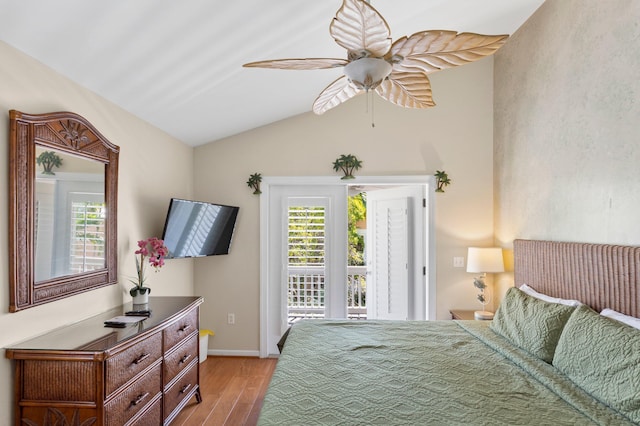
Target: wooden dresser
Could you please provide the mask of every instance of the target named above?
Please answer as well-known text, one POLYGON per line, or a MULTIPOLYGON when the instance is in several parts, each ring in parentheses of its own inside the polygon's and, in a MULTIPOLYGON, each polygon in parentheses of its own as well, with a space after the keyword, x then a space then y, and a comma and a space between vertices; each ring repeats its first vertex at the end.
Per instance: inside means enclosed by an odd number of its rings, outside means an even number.
POLYGON ((200 297, 153 297, 148 300, 151 316, 143 321, 131 324, 124 328, 106 328, 103 322, 132 309, 131 303, 119 307, 80 322, 54 330, 44 335, 6 349, 6 357, 15 360, 15 425, 43 425, 52 424, 121 426, 126 425, 167 425, 172 421, 186 403, 194 396, 201 403, 199 384, 199 306, 204 300, 200 297))

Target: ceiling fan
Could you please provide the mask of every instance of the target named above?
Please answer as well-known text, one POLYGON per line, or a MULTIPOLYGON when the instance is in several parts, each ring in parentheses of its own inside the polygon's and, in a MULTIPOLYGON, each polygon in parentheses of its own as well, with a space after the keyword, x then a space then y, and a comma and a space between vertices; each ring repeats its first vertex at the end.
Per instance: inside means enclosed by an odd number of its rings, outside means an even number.
POLYGON ((383 98, 399 106, 410 108, 425 108, 435 106, 428 74, 474 61, 492 54, 505 43, 509 35, 485 35, 442 30, 431 30, 418 32, 408 37, 403 37, 392 43, 389 26, 377 10, 364 0, 343 0, 343 4, 330 24, 330 33, 337 43, 347 50, 347 59, 317 58, 269 60, 247 63, 244 67, 303 70, 344 67, 344 75, 333 82, 313 102, 313 113, 321 114, 361 93, 373 90, 383 98))

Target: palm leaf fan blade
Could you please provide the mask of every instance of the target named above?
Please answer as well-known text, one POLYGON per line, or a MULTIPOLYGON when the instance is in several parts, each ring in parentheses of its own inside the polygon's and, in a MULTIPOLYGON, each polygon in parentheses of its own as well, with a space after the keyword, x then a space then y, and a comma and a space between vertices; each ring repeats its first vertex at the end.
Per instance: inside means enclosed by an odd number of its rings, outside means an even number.
POLYGON ((443 50, 457 35, 458 33, 454 31, 438 30, 428 30, 415 33, 408 37, 404 36, 393 43, 390 54, 406 57, 416 54, 429 53, 443 50))
POLYGON ((350 59, 354 54, 356 58, 365 56, 365 50, 369 56, 382 57, 388 52, 391 47, 390 28, 382 16, 369 4, 361 0, 344 0, 342 7, 339 9, 330 25, 330 33, 338 45, 346 49, 349 53, 350 59))
POLYGON ((349 63, 346 59, 324 58, 307 58, 305 59, 285 59, 260 61, 244 64, 243 67, 250 67, 274 69, 308 70, 334 68, 344 66, 349 63))
POLYGON ((432 98, 432 92, 429 78, 424 74, 416 72, 410 73, 394 73, 376 88, 376 92, 383 98, 396 105, 408 108, 417 108, 421 109, 436 106, 432 98))
MULTIPOLYGON (((401 63, 415 56, 429 54, 442 51, 457 36, 457 32, 453 31, 436 30, 436 31, 431 30, 415 33, 408 37, 403 37, 395 41, 392 46, 388 55, 389 57, 401 62, 401 63)), ((431 72, 439 70, 436 67, 431 72)))
POLYGON ((359 94, 361 91, 351 84, 344 75, 333 82, 323 90, 313 103, 313 112, 320 115, 327 111, 359 94))
POLYGON ((458 33, 451 31, 423 31, 398 40, 392 47, 390 53, 391 57, 400 58, 398 62, 394 64, 394 71, 409 72, 416 68, 427 74, 444 69, 469 63, 492 54, 506 42, 507 35, 490 36, 471 33, 458 33))

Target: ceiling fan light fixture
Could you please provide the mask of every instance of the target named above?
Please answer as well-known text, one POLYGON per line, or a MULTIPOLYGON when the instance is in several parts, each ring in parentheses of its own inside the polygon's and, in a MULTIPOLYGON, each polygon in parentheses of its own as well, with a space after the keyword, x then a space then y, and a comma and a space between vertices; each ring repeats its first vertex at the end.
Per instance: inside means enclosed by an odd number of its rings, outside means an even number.
POLYGON ((385 59, 365 57, 348 63, 344 68, 344 73, 352 84, 353 84, 359 89, 367 91, 374 89, 389 76, 392 70, 392 66, 385 59))

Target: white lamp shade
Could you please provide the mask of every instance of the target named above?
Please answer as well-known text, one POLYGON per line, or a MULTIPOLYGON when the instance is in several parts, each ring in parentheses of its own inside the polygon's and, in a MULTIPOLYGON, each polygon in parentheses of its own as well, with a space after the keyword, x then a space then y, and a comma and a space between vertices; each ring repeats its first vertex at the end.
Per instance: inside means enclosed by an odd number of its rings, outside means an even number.
POLYGON ((487 273, 504 272, 504 263, 502 249, 500 248, 488 248, 468 247, 467 266, 467 272, 480 273, 487 273))

